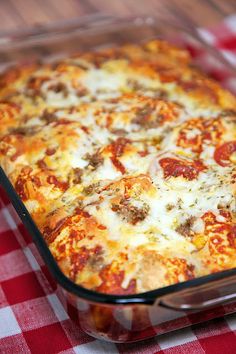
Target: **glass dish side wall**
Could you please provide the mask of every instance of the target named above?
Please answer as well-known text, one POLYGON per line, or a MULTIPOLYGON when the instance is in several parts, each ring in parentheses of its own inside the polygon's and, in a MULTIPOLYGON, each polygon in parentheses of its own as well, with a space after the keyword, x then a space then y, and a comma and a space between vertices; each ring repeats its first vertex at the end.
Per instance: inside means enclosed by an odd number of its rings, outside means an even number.
POLYGON ((57 294, 62 297, 62 302, 66 311, 69 315, 79 326, 86 333, 96 338, 112 342, 123 343, 134 342, 139 341, 180 329, 196 324, 236 312, 236 302, 227 303, 227 305, 214 307, 203 311, 178 311, 164 307, 156 304, 152 305, 107 305, 93 303, 79 298, 60 287, 57 290, 57 294))

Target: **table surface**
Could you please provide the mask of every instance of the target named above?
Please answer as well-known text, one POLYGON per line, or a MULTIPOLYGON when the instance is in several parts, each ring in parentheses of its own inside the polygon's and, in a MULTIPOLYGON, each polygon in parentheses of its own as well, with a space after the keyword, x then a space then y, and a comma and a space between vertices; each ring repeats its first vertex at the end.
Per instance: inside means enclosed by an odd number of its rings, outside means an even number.
POLYGON ((32 26, 40 25, 61 20, 69 19, 99 11, 115 15, 129 15, 140 14, 144 15, 157 14, 165 7, 177 6, 182 12, 190 18, 193 24, 201 26, 211 26, 218 22, 224 17, 236 11, 236 1, 234 0, 160 0, 105 0, 16 0, 2 0, 0 3, 0 32, 32 26))

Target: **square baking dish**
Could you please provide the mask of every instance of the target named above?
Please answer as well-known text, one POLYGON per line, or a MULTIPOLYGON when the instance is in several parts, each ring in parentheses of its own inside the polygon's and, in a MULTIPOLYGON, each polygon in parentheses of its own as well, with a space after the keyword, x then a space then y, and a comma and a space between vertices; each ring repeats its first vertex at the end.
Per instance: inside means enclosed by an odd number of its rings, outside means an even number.
MULTIPOLYGON (((33 220, 8 179, 2 168, 0 168, 0 182, 34 241, 51 274, 57 283, 62 302, 72 318, 76 319, 82 329, 87 333, 97 338, 115 342, 132 342, 141 340, 224 315, 236 311, 236 269, 232 269, 140 294, 126 296, 122 295, 108 295, 86 289, 74 283, 62 273, 33 220)), ((124 43, 138 43, 155 38, 166 39, 171 42, 178 42, 181 37, 186 36, 200 48, 208 49, 209 55, 213 55, 214 60, 219 60, 228 72, 230 68, 212 48, 206 46, 198 36, 196 31, 186 30, 184 26, 174 25, 160 17, 121 19, 103 15, 97 15, 41 28, 6 34, 0 38, 0 68, 3 70, 13 64, 20 63, 28 63, 35 60, 50 62, 84 50, 96 50, 101 48, 118 46, 124 43)))

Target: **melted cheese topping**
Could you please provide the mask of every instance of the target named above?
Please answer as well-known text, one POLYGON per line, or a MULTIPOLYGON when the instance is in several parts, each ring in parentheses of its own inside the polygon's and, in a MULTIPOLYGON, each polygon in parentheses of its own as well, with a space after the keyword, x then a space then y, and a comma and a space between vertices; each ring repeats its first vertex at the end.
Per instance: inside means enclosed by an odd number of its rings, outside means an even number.
POLYGON ((147 291, 214 272, 235 267, 236 230, 235 225, 235 200, 236 102, 234 97, 192 67, 187 53, 160 41, 154 41, 140 46, 129 45, 95 53, 87 53, 50 65, 35 65, 11 69, 0 77, 0 163, 40 229, 63 272, 78 284, 102 292, 116 294, 129 294, 147 291))

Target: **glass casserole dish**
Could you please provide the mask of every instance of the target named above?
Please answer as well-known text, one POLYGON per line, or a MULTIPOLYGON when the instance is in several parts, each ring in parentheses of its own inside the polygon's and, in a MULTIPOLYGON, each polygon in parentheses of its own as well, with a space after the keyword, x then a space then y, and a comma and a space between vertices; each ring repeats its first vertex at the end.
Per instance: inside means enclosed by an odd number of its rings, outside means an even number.
MULTIPOLYGON (((7 178, 1 169, 1 183, 8 194, 12 202, 32 236, 52 274, 62 288, 67 300, 62 302, 69 308, 69 312, 74 312, 82 329, 93 336, 117 342, 127 342, 140 340, 209 319, 235 310, 234 304, 231 304, 235 297, 234 277, 236 273, 234 269, 214 274, 140 294, 127 296, 109 295, 88 290, 77 285, 67 278, 58 267, 38 229, 7 178), (230 302, 230 306, 218 307, 226 302, 230 302)), ((2 40, 2 46, 1 51, 3 66, 7 66, 11 63, 21 60, 34 60, 39 58, 48 61, 55 60, 68 54, 88 49, 97 49, 103 47, 112 47, 125 43, 130 43, 146 41, 153 38, 159 37, 170 40, 176 37, 177 28, 181 34, 181 29, 175 26, 168 25, 159 19, 127 19, 122 20, 106 17, 83 19, 80 23, 70 23, 61 27, 48 28, 33 32, 28 32, 13 36, 5 36, 2 40)))

